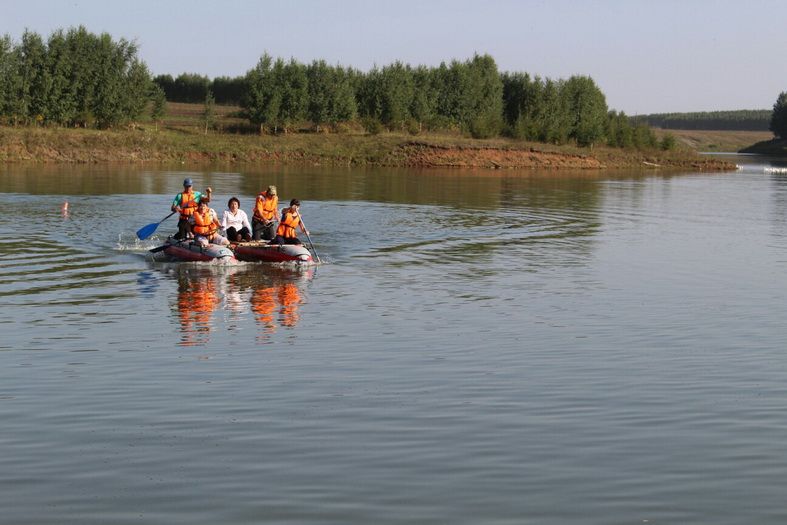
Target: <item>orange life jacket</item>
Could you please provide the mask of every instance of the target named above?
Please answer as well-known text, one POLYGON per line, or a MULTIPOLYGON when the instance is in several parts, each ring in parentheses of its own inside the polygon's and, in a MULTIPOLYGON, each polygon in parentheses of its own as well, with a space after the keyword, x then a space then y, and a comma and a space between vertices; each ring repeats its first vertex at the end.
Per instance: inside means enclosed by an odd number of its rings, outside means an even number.
POLYGON ((263 222, 270 222, 275 218, 275 214, 278 204, 278 198, 276 195, 270 196, 265 192, 261 192, 257 197, 255 204, 255 210, 254 208, 253 218, 263 222))
POLYGON ((213 236, 218 231, 218 226, 214 218, 212 211, 209 209, 202 214, 197 211, 193 212, 194 224, 192 230, 196 234, 209 238, 213 236))
POLYGON ((299 216, 288 209, 288 210, 282 213, 281 220, 277 229, 276 234, 285 238, 296 238, 296 229, 300 223, 300 219, 299 216))
POLYGON ((180 215, 181 219, 187 219, 196 211, 197 203, 195 197, 195 193, 191 191, 181 193, 181 201, 180 206, 182 210, 180 215))

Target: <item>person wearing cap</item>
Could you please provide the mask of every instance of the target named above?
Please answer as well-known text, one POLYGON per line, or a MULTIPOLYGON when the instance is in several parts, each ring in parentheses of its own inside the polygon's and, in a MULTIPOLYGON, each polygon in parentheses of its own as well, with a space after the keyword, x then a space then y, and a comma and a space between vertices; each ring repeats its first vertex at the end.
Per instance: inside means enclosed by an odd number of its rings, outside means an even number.
POLYGON ((195 242, 205 247, 210 243, 225 246, 229 244, 228 240, 219 234, 220 225, 218 217, 215 211, 209 207, 210 198, 204 197, 200 199, 196 210, 192 214, 190 220, 195 242))
POLYGON ((265 192, 260 192, 256 198, 252 221, 253 240, 258 240, 262 239, 267 240, 273 240, 275 231, 275 221, 279 220, 277 188, 271 184, 265 192))
POLYGON ((277 229, 275 238, 269 244, 284 244, 301 245, 302 243, 297 237, 297 233, 296 228, 300 227, 301 231, 307 235, 310 233, 304 227, 300 217, 299 211, 300 203, 298 199, 291 199, 289 208, 284 208, 281 213, 281 220, 277 229))
POLYGON ((187 238, 191 235, 190 219, 196 209, 199 202, 203 194, 198 191, 193 191, 193 182, 191 178, 186 178, 183 182, 184 191, 176 195, 172 203, 171 211, 180 213, 180 217, 178 223, 178 232, 174 238, 180 240, 187 238))

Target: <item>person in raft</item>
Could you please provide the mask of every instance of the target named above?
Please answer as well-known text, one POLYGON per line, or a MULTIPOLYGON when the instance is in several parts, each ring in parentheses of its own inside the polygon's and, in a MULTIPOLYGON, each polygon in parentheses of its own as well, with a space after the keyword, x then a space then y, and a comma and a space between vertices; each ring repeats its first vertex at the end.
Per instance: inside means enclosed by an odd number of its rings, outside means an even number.
POLYGON ((280 222, 276 232, 276 236, 269 244, 285 244, 302 245, 301 241, 296 237, 296 228, 300 226, 301 231, 309 236, 309 232, 304 227, 299 214, 300 203, 298 199, 291 199, 289 208, 282 209, 280 222))
POLYGON ((276 231, 275 224, 280 218, 278 210, 278 199, 276 186, 270 185, 265 192, 260 192, 256 198, 252 221, 253 240, 272 240, 276 231))
POLYGON ((231 197, 228 202, 228 210, 225 210, 221 222, 221 227, 225 232, 227 239, 231 242, 239 242, 243 240, 247 241, 251 240, 251 227, 249 223, 247 215, 244 211, 240 209, 240 205, 239 200, 235 197, 231 197))
POLYGON ((218 233, 220 225, 216 212, 208 206, 210 199, 204 196, 200 200, 196 210, 192 215, 191 220, 191 227, 195 237, 194 238, 196 242, 205 248, 210 243, 225 246, 229 244, 229 241, 218 233))
POLYGON ((177 194, 172 202, 171 211, 180 213, 180 217, 178 223, 178 232, 173 238, 181 240, 191 236, 190 219, 195 210, 202 196, 201 192, 193 191, 193 182, 191 178, 186 178, 183 182, 184 191, 177 194))

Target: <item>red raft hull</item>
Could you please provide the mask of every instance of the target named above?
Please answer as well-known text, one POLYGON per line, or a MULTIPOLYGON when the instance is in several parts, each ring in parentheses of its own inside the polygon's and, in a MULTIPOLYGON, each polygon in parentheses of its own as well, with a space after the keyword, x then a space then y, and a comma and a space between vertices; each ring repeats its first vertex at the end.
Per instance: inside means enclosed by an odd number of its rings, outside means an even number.
POLYGON ((253 242, 238 243, 234 248, 235 257, 242 261, 283 262, 299 262, 303 263, 312 261, 311 253, 306 248, 301 245, 287 245, 269 244, 266 242, 253 242))

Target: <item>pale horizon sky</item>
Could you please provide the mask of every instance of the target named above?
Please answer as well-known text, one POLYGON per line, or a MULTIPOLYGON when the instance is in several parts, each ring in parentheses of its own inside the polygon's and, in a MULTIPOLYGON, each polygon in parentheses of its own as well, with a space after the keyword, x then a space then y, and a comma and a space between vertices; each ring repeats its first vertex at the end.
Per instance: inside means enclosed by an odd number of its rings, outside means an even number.
POLYGON ((771 109, 780 92, 787 91, 787 70, 785 66, 787 2, 776 0, 608 0, 586 1, 550 0, 433 0, 384 2, 376 0, 213 1, 153 0, 116 1, 108 0, 0 0, 0 35, 8 34, 17 42, 26 28, 47 37, 56 29, 84 25, 89 31, 137 41, 140 57, 154 74, 198 73, 209 77, 242 75, 254 66, 263 53, 307 63, 317 59, 365 70, 398 60, 413 65, 437 66, 441 61, 466 60, 475 53, 492 55, 501 71, 518 71, 556 79, 578 74, 591 76, 606 95, 609 107, 631 115, 651 113, 751 109, 771 109))

